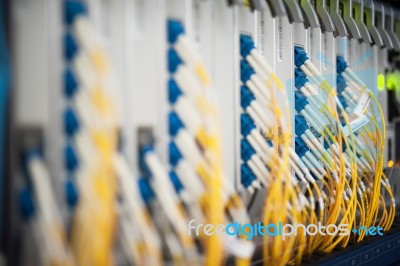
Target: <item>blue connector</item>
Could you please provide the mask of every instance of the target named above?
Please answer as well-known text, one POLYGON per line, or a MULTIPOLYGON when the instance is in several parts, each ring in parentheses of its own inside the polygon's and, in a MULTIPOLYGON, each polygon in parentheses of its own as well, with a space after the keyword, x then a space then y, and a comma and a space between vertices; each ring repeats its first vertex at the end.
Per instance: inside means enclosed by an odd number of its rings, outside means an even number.
POLYGON ((272 141, 267 139, 266 142, 267 143, 269 147, 273 147, 273 145, 272 141))
POLYGON ((345 71, 348 66, 345 60, 342 56, 337 56, 337 73, 340 74, 345 71))
POLYGON ((29 180, 31 180, 30 171, 29 173, 28 167, 29 161, 36 157, 41 158, 43 158, 43 152, 42 148, 37 149, 33 148, 31 149, 25 150, 21 155, 22 169, 24 176, 29 180))
POLYGON ((169 173, 169 177, 173 185, 176 192, 179 193, 180 193, 180 191, 184 188, 183 185, 174 171, 170 171, 169 173))
POLYGON ((306 96, 300 91, 295 91, 295 108, 297 112, 300 112, 305 109, 305 108, 309 103, 306 96))
POLYGON ((151 174, 151 173, 147 165, 145 160, 145 156, 149 153, 154 152, 154 149, 152 144, 150 144, 145 146, 144 146, 139 149, 139 158, 138 162, 139 164, 139 168, 142 174, 146 176, 150 176, 151 174))
POLYGON ((342 75, 341 74, 337 74, 337 85, 341 84, 340 85, 346 84, 346 82, 342 75))
POLYGON ((295 76, 298 76, 307 78, 307 75, 302 71, 304 70, 300 70, 302 69, 296 67, 295 70, 295 76))
POLYGON ((252 68, 245 60, 241 60, 240 64, 241 66, 241 80, 243 84, 247 84, 245 83, 250 79, 253 74, 255 74, 254 70, 252 68))
POLYGON ((43 157, 43 153, 41 149, 36 149, 32 148, 32 149, 25 150, 22 154, 22 156, 21 160, 23 165, 26 166, 27 166, 30 160, 36 157, 42 158, 43 157))
POLYGON ((340 94, 343 93, 344 90, 347 86, 347 84, 345 80, 341 75, 337 75, 337 90, 340 94))
POLYGON ((294 47, 295 53, 295 63, 296 67, 300 68, 308 59, 309 61, 309 59, 306 53, 303 48, 297 47, 296 46, 294 47))
POLYGON ((295 132, 297 136, 301 136, 301 135, 305 134, 305 131, 309 130, 309 127, 306 121, 303 116, 299 115, 296 115, 295 118, 295 132))
POLYGON ((73 147, 71 144, 67 144, 64 149, 64 166, 68 171, 72 172, 79 167, 79 160, 74 148, 73 147))
POLYGON ((75 112, 72 108, 67 108, 64 112, 64 131, 68 136, 72 136, 78 131, 80 127, 79 120, 75 112))
POLYGON ((256 129, 254 122, 248 114, 241 114, 241 132, 242 136, 246 137, 248 135, 252 132, 252 130, 256 129))
POLYGON ((179 162, 183 157, 179 149, 174 142, 170 142, 169 145, 169 161, 171 165, 175 167, 177 166, 179 162))
POLYGON ((179 65, 183 63, 183 62, 177 53, 174 49, 170 48, 167 53, 168 59, 168 70, 171 74, 175 73, 179 66, 179 65))
POLYGON ((241 166, 241 182, 244 187, 247 188, 252 184, 252 182, 256 180, 256 177, 249 167, 245 164, 242 163, 241 166))
POLYGON ((240 51, 242 58, 246 58, 255 47, 254 42, 250 36, 246 35, 241 35, 240 38, 240 51))
POLYGON ((155 196, 153 191, 149 183, 149 180, 144 178, 139 178, 138 180, 138 184, 140 192, 141 195, 145 203, 147 204, 152 201, 152 200, 155 196))
POLYGON ((35 205, 33 193, 29 187, 23 187, 19 193, 18 198, 21 215, 25 221, 29 220, 29 218, 33 217, 35 213, 35 205))
POLYGON ((169 19, 167 23, 167 28, 168 36, 167 36, 169 44, 174 44, 177 40, 180 35, 185 33, 185 30, 181 22, 176 20, 170 19, 169 19))
POLYGON ((248 141, 242 138, 241 141, 241 159, 245 162, 249 161, 254 154, 255 154, 255 150, 253 149, 248 141))
POLYGON ((299 137, 295 137, 295 151, 298 156, 301 157, 305 156, 306 153, 309 152, 309 149, 302 139, 299 137))
POLYGON ((295 138, 295 144, 300 147, 308 147, 305 143, 301 137, 297 136, 295 138))
POLYGON ((241 94, 241 106, 245 111, 247 108, 255 99, 254 95, 251 92, 246 86, 241 86, 240 90, 241 94))
POLYGON ((168 82, 168 86, 169 92, 168 96, 170 104, 175 104, 175 103, 180 96, 182 95, 182 91, 180 90, 178 84, 174 81, 176 80, 170 79, 168 82))
POLYGON ((64 42, 64 57, 67 61, 71 61, 75 56, 77 53, 79 49, 78 45, 73 35, 69 32, 67 32, 64 36, 63 40, 64 42))
POLYGON ((301 123, 303 124, 304 123, 307 127, 308 125, 304 117, 300 115, 296 115, 295 118, 295 122, 297 123, 301 123))
POLYGON ((140 156, 143 157, 144 157, 147 153, 154 152, 154 149, 153 145, 149 144, 150 145, 146 145, 142 147, 141 146, 140 152, 140 156))
POLYGON ((297 89, 301 89, 308 81, 308 80, 305 74, 301 69, 297 68, 295 70, 295 86, 297 89))
POLYGON ((309 152, 309 149, 307 147, 303 146, 301 146, 295 145, 295 151, 296 153, 300 158, 304 157, 307 152, 309 152))
POLYGON ((76 17, 80 15, 85 15, 89 12, 87 12, 87 8, 83 1, 75 0, 65 0, 64 3, 64 9, 63 7, 64 13, 64 22, 68 25, 72 24, 76 17))
POLYGON ((65 183, 64 185, 64 189, 65 193, 66 201, 69 207, 73 209, 74 208, 76 207, 79 200, 79 196, 77 188, 75 184, 71 178, 68 178, 65 183))
POLYGON ((180 129, 185 127, 183 123, 180 119, 178 115, 174 112, 170 112, 169 117, 169 134, 174 137, 176 136, 180 129))
POLYGON ((64 73, 63 75, 64 87, 64 93, 65 97, 70 98, 72 98, 75 94, 78 89, 78 82, 75 75, 72 70, 73 69, 67 68, 64 73))
POLYGON ((333 144, 333 140, 331 138, 327 138, 327 139, 328 140, 324 139, 323 144, 325 149, 328 150, 329 150, 331 145, 333 144))
MULTIPOLYGON (((347 101, 345 100, 344 96, 339 95, 338 98, 344 109, 346 110, 348 107, 347 101)), ((337 108, 339 112, 341 112, 341 108, 337 108)))
POLYGON ((308 103, 308 99, 302 91, 298 90, 296 90, 295 93, 295 97, 299 97, 297 98, 307 100, 308 103))
POLYGON ((328 141, 324 140, 324 147, 327 151, 330 150, 332 145, 333 145, 333 142, 330 138, 328 141))

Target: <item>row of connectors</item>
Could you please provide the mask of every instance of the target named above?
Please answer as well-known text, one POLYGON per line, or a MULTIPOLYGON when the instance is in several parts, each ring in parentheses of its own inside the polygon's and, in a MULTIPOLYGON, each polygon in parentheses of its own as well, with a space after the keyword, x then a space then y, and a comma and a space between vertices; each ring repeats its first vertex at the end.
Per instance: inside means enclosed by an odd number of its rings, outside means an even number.
MULTIPOLYGON (((84 87, 95 79, 91 69, 90 60, 89 56, 79 44, 75 35, 76 29, 75 20, 79 19, 79 16, 87 16, 87 6, 82 1, 64 1, 64 24, 65 32, 63 40, 64 46, 64 53, 65 68, 63 76, 64 88, 63 94, 66 100, 66 107, 63 116, 66 143, 63 154, 64 156, 64 165, 67 175, 67 179, 65 187, 66 200, 72 211, 77 206, 79 197, 77 187, 80 168, 84 166, 83 157, 90 158, 91 146, 92 141, 87 133, 88 129, 84 126, 93 125, 90 121, 96 119, 90 113, 91 103, 89 98, 93 96, 92 100, 96 101, 95 96, 86 94, 87 90, 93 89, 84 87)), ((123 156, 116 155, 119 159, 120 163, 117 165, 125 165, 126 171, 120 171, 120 175, 129 175, 125 179, 120 176, 121 187, 125 184, 128 188, 136 187, 132 182, 136 183, 137 187, 138 195, 128 195, 137 191, 130 191, 121 194, 124 202, 125 208, 130 208, 132 203, 129 199, 133 197, 135 202, 134 204, 141 205, 140 196, 145 204, 150 205, 152 200, 156 197, 148 179, 145 175, 149 172, 144 172, 144 177, 137 178, 131 175, 131 171, 123 156)), ((149 222, 144 225, 139 223, 149 233, 154 233, 152 227, 152 223, 149 222)), ((142 241, 141 245, 147 246, 149 241, 145 241, 141 238, 137 237, 134 241, 142 241)), ((120 223, 126 222, 129 226, 137 226, 137 224, 133 224, 120 217, 120 223)), ((157 257, 142 259, 149 262, 157 261, 157 257)), ((134 215, 149 216, 144 209, 143 211, 134 215)), ((145 169, 145 163, 143 163, 141 168, 145 169)), ((100 97, 96 99, 101 101, 100 97)), ((126 243, 130 245, 133 243, 126 243)))
POLYGON ((111 61, 108 57, 103 40, 91 23, 88 17, 86 5, 80 1, 64 1, 64 19, 65 25, 64 48, 65 69, 64 76, 64 93, 66 100, 66 107, 63 118, 66 143, 64 150, 64 164, 68 177, 68 184, 66 193, 69 205, 74 208, 78 202, 77 211, 72 212, 74 218, 72 223, 71 246, 78 264, 86 263, 95 264, 106 261, 110 261, 113 251, 111 247, 114 235, 114 218, 118 215, 118 226, 124 236, 118 235, 116 239, 123 242, 124 249, 130 263, 136 264, 140 261, 150 264, 158 264, 160 257, 159 240, 152 222, 147 220, 148 216, 147 209, 143 207, 142 198, 145 204, 149 204, 161 192, 153 189, 147 176, 154 174, 154 169, 148 166, 151 159, 153 167, 160 168, 151 146, 142 147, 139 158, 144 162, 140 166, 148 171, 143 171, 144 178, 138 178, 133 174, 123 154, 120 137, 115 107, 118 103, 109 95, 119 86, 113 86, 114 75, 111 61), (76 192, 75 183, 79 186, 81 196, 72 202, 72 191, 76 192), (94 202, 103 211, 99 214, 91 206, 94 202), (99 239, 87 240, 87 235, 99 235, 99 239), (141 228, 134 233, 125 230, 133 227, 141 228), (86 250, 82 250, 78 247, 85 240, 86 250), (104 243, 101 247, 97 246, 98 242, 104 243), (119 185, 117 190, 116 179, 119 185))
POLYGON ((256 74, 256 72, 247 60, 251 60, 251 55, 255 48, 254 42, 250 36, 244 35, 240 35, 240 50, 242 58, 240 62, 240 76, 242 85, 240 87, 240 102, 242 110, 240 118, 241 136, 240 144, 241 166, 241 183, 246 190, 252 193, 262 185, 266 186, 270 176, 270 170, 266 164, 270 158, 269 150, 270 146, 267 139, 262 134, 262 132, 268 132, 270 128, 273 128, 273 115, 268 113, 264 105, 271 101, 271 97, 264 84, 256 74))
POLYGON ((327 174, 324 165, 329 165, 334 163, 333 155, 332 152, 324 147, 324 139, 321 143, 321 135, 324 135, 327 128, 326 122, 321 117, 323 113, 324 103, 319 94, 318 90, 314 88, 315 80, 312 80, 303 72, 308 70, 303 66, 310 61, 303 48, 295 47, 295 89, 295 109, 297 113, 295 117, 295 148, 296 152, 313 175, 315 179, 320 180, 327 174))
MULTIPOLYGON (((183 25, 180 21, 170 19, 168 22, 168 40, 169 46, 168 53, 168 69, 169 73, 168 88, 168 98, 171 109, 168 117, 170 141, 169 148, 169 154, 170 164, 173 170, 169 174, 177 192, 183 195, 182 190, 190 194, 193 201, 198 202, 206 192, 206 185, 208 178, 209 167, 205 153, 206 144, 204 120, 203 113, 207 107, 203 97, 203 85, 200 81, 201 74, 196 67, 200 60, 198 55, 194 54, 185 33, 183 25)), ((194 209, 200 208, 199 203, 193 203, 194 209)), ((183 197, 184 202, 188 200, 183 197)))
MULTIPOLYGON (((168 120, 169 134, 171 138, 169 145, 169 160, 173 170, 168 173, 177 193, 181 192, 183 185, 179 178, 186 179, 191 178, 195 184, 199 179, 198 174, 193 166, 199 163, 201 156, 201 152, 196 142, 196 134, 201 122, 200 116, 191 101, 193 96, 191 94, 193 87, 197 92, 201 89, 190 69, 185 65, 175 49, 174 46, 185 32, 183 25, 179 21, 170 19, 167 23, 168 31, 168 42, 170 46, 167 53, 168 69, 170 77, 167 84, 168 96, 168 100, 171 107, 171 111, 168 116, 168 120)), ((193 189, 191 182, 188 189, 193 189)), ((183 184, 188 185, 188 181, 183 184)))
MULTIPOLYGON (((168 174, 169 180, 173 187, 176 195, 178 195, 180 208, 185 206, 182 221, 187 218, 196 219, 196 221, 205 221, 201 199, 205 195, 206 189, 203 181, 207 179, 206 159, 201 145, 204 137, 203 124, 204 122, 198 107, 201 103, 200 99, 203 89, 202 85, 196 75, 196 64, 192 60, 198 60, 197 55, 193 54, 190 45, 186 36, 184 25, 179 21, 174 19, 167 20, 167 39, 168 43, 167 58, 167 65, 169 76, 167 84, 167 92, 170 109, 168 116, 168 130, 170 138, 168 147, 168 151, 170 170, 168 174), (194 66, 188 66, 193 63, 194 66)), ((192 238, 186 239, 179 237, 180 244, 182 245, 186 263, 191 264, 198 260, 198 252, 194 251, 196 247, 192 238)), ((178 257, 183 254, 171 254, 178 257)), ((177 232, 178 237, 181 232, 177 232)))
MULTIPOLYGON (((326 108, 326 102, 321 97, 318 92, 313 86, 318 81, 310 82, 308 77, 303 71, 305 62, 309 60, 303 48, 295 47, 295 60, 296 64, 295 75, 295 85, 296 89, 295 94, 295 108, 298 114, 298 117, 302 117, 302 119, 296 119, 296 129, 295 131, 297 136, 302 138, 309 148, 313 148, 314 158, 315 159, 332 164, 334 161, 334 157, 338 155, 338 146, 337 142, 330 138, 322 138, 323 146, 319 140, 323 136, 329 136, 330 127, 328 125, 326 120, 321 119, 321 115, 326 114, 331 115, 326 108), (309 146, 308 143, 312 143, 309 146)), ((314 167, 320 167, 320 165, 310 164, 314 167)), ((351 165, 346 160, 347 166, 351 165)), ((316 171, 312 170, 315 176, 316 171)), ((338 108, 339 112, 342 109, 338 108)), ((339 123, 340 121, 334 122, 339 123)))
MULTIPOLYGON (((266 137, 267 133, 276 128, 275 121, 275 117, 280 115, 276 107, 271 108, 266 107, 274 102, 270 88, 267 87, 271 85, 261 78, 269 75, 272 80, 276 80, 268 66, 266 68, 268 73, 263 72, 259 65, 266 65, 261 59, 259 64, 255 63, 260 56, 255 48, 253 40, 248 36, 242 35, 240 48, 242 59, 240 63, 241 69, 241 80, 242 84, 240 89, 241 101, 241 106, 244 113, 241 116, 241 132, 243 138, 241 142, 241 157, 242 161, 245 166, 240 168, 243 170, 241 179, 244 187, 252 191, 261 184, 266 186, 271 174, 271 170, 269 166, 274 160, 273 149, 271 140, 266 137), (248 185, 253 183, 253 187, 248 185)), ((305 168, 304 164, 298 159, 291 147, 288 147, 290 156, 289 157, 290 164, 301 179, 309 178, 309 174, 305 168)))
POLYGON ((78 194, 76 186, 76 176, 80 163, 80 159, 76 149, 76 138, 80 131, 82 126, 79 115, 76 110, 75 102, 77 101, 78 95, 82 90, 82 77, 78 75, 78 62, 81 50, 74 33, 74 24, 79 16, 88 16, 87 5, 81 1, 64 1, 64 30, 63 45, 64 67, 65 69, 63 75, 63 94, 66 101, 66 105, 63 116, 65 140, 65 145, 63 153, 64 159, 64 167, 66 171, 67 178, 65 191, 68 205, 73 208, 77 205, 78 199, 78 194))

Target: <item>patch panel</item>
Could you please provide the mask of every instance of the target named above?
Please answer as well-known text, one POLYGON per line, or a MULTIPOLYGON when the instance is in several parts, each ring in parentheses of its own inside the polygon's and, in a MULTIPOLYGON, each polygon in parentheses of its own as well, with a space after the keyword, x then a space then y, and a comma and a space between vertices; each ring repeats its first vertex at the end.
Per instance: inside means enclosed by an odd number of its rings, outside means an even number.
POLYGON ((145 0, 121 1, 68 0, 58 1, 36 0, 31 3, 11 2, 12 57, 15 94, 13 122, 18 144, 12 144, 12 158, 31 150, 27 159, 15 159, 11 175, 18 190, 19 217, 15 211, 5 223, 22 239, 13 238, 13 246, 24 242, 21 258, 9 251, 6 256, 10 264, 65 262, 72 264, 120 265, 165 264, 221 265, 261 263, 275 265, 318 263, 356 265, 382 259, 381 252, 386 251, 394 257, 395 239, 389 233, 395 218, 398 185, 394 144, 396 130, 393 122, 385 119, 390 108, 384 105, 391 96, 385 86, 390 84, 382 79, 396 63, 390 63, 391 53, 399 49, 399 10, 377 0, 267 0, 232 1, 220 0, 145 0), (320 224, 345 225, 348 230, 375 226, 381 226, 389 237, 376 240, 377 246, 360 246, 374 239, 364 233, 347 235, 313 234, 307 231, 309 226, 320 224), (283 229, 284 237, 254 233, 252 224, 266 225, 296 225, 302 233, 290 234, 283 229), (247 230, 213 235, 211 228, 230 224, 247 230), (343 248, 355 252, 347 257, 335 252, 343 248), (54 227, 58 234, 48 233, 54 227), (54 251, 47 243, 54 243, 54 251), (328 253, 338 254, 334 259, 328 253))

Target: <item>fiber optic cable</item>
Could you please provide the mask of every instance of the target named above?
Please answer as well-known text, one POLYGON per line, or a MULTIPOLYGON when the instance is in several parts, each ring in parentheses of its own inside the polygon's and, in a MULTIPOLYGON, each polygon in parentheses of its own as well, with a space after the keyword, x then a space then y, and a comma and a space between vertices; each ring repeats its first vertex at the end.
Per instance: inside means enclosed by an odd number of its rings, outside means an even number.
MULTIPOLYGON (((154 223, 158 229, 159 235, 165 245, 164 251, 168 251, 174 265, 185 265, 185 258, 184 249, 167 218, 166 214, 156 196, 150 183, 151 176, 147 176, 139 179, 139 186, 141 195, 144 201, 151 211, 154 223)), ((146 175, 150 175, 149 171, 146 175)), ((147 166, 143 165, 142 166, 147 168, 147 166)))
POLYGON ((196 75, 204 85, 209 85, 210 81, 203 61, 201 56, 195 48, 194 50, 194 45, 189 38, 185 35, 185 30, 182 24, 178 21, 170 19, 167 23, 168 31, 168 40, 174 50, 176 50, 179 54, 179 55, 187 65, 193 69, 196 75))
POLYGON ((192 166, 194 169, 198 169, 197 171, 200 176, 206 184, 208 181, 210 168, 208 163, 198 146, 197 146, 195 141, 178 116, 174 111, 169 114, 169 132, 172 137, 174 137, 174 141, 179 149, 192 166))
MULTIPOLYGON (((257 129, 251 117, 247 114, 242 113, 241 116, 241 133, 260 157, 264 163, 268 165, 269 169, 274 167, 274 162, 280 164, 282 163, 279 157, 275 156, 275 150, 270 146, 262 135, 257 129)), ((295 162, 297 158, 290 160, 295 162)), ((301 169, 306 167, 300 166, 301 169)))
POLYGON ((241 97, 241 106, 245 112, 249 114, 254 121, 257 126, 261 128, 264 132, 269 132, 273 127, 273 116, 268 116, 268 113, 265 108, 262 108, 260 104, 256 101, 256 99, 247 87, 243 86, 242 85, 240 89, 241 97))
POLYGON ((255 151, 248 142, 244 139, 242 139, 241 142, 241 158, 244 163, 248 165, 259 181, 264 185, 266 185, 269 179, 270 172, 269 171, 264 165, 259 157, 257 156, 255 151))
MULTIPOLYGON (((305 119, 301 116, 297 115, 296 117, 295 115, 296 128, 295 126, 296 135, 300 137, 317 157, 320 160, 326 163, 328 169, 332 170, 333 159, 329 154, 323 147, 321 143, 319 143, 319 142, 310 130, 305 119)), ((322 174, 325 175, 326 173, 322 174)), ((336 175, 335 178, 337 179, 336 175)))
MULTIPOLYGON (((276 163, 282 163, 278 157, 273 156, 273 150, 265 141, 259 131, 257 131, 253 121, 247 114, 241 114, 241 132, 248 142, 241 141, 243 145, 242 144, 241 152, 250 151, 249 146, 253 147, 256 151, 256 152, 260 157, 270 168, 274 168, 275 164, 271 158, 275 158, 276 163)), ((253 172, 258 172, 259 170, 250 171, 251 169, 247 170, 248 166, 242 164, 241 168, 243 173, 242 174, 242 180, 245 184, 243 185, 248 189, 253 192, 258 185, 253 177, 256 178, 253 172), (251 188, 247 182, 251 182, 254 181, 253 186, 251 188)), ((297 165, 297 156, 294 160, 292 159, 290 160, 290 164, 293 168, 300 179, 305 183, 308 182, 304 179, 304 175, 297 165)), ((310 176, 307 170, 305 174, 310 180, 310 176)), ((300 166, 304 171, 305 166, 300 166)), ((243 154, 247 158, 249 154, 243 154)), ((313 200, 311 197, 311 204, 313 205, 313 200)), ((307 189, 310 189, 308 183, 307 185, 307 189)), ((265 182, 262 183, 266 186, 265 182)), ((321 207, 324 205, 322 203, 321 207)))
POLYGON ((178 193, 181 197, 183 201, 188 207, 187 211, 190 216, 200 223, 204 223, 205 219, 201 209, 201 206, 206 196, 206 190, 203 184, 195 171, 185 159, 174 142, 170 142, 169 147, 170 163, 174 168, 174 172, 170 174, 171 179, 177 179, 172 183, 181 183, 180 188, 178 193))
POLYGON ((181 152, 177 146, 174 142, 170 142, 169 147, 170 161, 178 175, 178 176, 182 177, 181 179, 184 185, 189 192, 195 199, 200 200, 205 196, 206 190, 205 186, 200 180, 193 168, 190 167, 190 163, 184 158, 181 152))
POLYGON ((267 80, 270 79, 282 90, 283 86, 281 82, 276 76, 273 72, 272 68, 258 51, 255 47, 254 43, 250 36, 242 35, 240 37, 241 47, 240 45, 241 51, 241 55, 252 67, 257 73, 267 80))
POLYGON ((139 195, 139 189, 137 186, 136 178, 133 177, 124 158, 120 154, 115 154, 113 160, 118 178, 120 189, 126 202, 128 213, 131 217, 129 219, 135 221, 137 228, 140 228, 140 242, 135 244, 139 247, 143 241, 146 251, 144 260, 138 259, 139 263, 147 262, 153 264, 151 265, 161 264, 161 248, 157 233, 152 222, 149 218, 149 216, 139 195))
POLYGON ((179 239, 183 245, 187 263, 194 263, 199 260, 198 255, 191 237, 187 235, 186 228, 187 222, 187 218, 177 200, 173 187, 165 170, 151 147, 147 147, 142 150, 145 162, 153 176, 151 180, 152 186, 155 192, 155 194, 162 207, 175 230, 179 239))
POLYGON ((37 151, 33 150, 28 152, 25 157, 26 171, 31 184, 32 184, 32 191, 36 200, 35 201, 34 221, 30 222, 32 226, 37 227, 32 229, 36 231, 38 235, 41 247, 40 251, 41 263, 48 265, 74 265, 74 260, 68 247, 65 233, 61 219, 61 213, 56 205, 55 196, 53 193, 51 183, 50 176, 41 156, 37 151))
POLYGON ((241 183, 252 195, 254 192, 254 187, 256 186, 253 184, 257 182, 257 178, 249 167, 248 165, 242 163, 241 166, 241 183))

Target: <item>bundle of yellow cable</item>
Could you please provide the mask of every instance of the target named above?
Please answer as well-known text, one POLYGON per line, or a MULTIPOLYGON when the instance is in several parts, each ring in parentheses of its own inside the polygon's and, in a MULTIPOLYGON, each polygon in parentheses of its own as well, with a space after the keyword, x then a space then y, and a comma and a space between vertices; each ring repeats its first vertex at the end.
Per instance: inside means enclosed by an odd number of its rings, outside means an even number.
MULTIPOLYGON (((357 181, 357 163, 355 158, 354 143, 352 131, 349 130, 350 141, 347 135, 343 133, 342 127, 340 126, 338 108, 341 109, 337 104, 337 98, 335 93, 326 80, 323 79, 321 74, 310 61, 302 48, 295 47, 295 58, 296 66, 304 72, 307 77, 311 82, 305 83, 304 87, 298 89, 314 90, 312 83, 317 84, 327 97, 327 102, 323 101, 319 96, 314 99, 317 107, 325 117, 330 126, 324 126, 320 133, 329 147, 328 151, 333 160, 326 160, 328 156, 321 158, 326 171, 326 175, 323 181, 325 189, 328 193, 328 199, 324 222, 327 224, 348 224, 350 230, 355 220, 355 214, 358 206, 362 206, 357 202, 356 191, 358 186, 357 181), (345 155, 343 147, 347 148, 349 154, 345 155)), ((330 252, 339 242, 343 246, 347 245, 350 236, 345 236, 317 235, 314 247, 326 252, 330 252)), ((349 125, 348 117, 342 111, 342 117, 346 125, 349 125)))
MULTIPOLYGON (((363 176, 364 181, 367 185, 367 197, 368 205, 365 226, 381 226, 385 231, 390 229, 393 222, 395 209, 395 201, 388 180, 383 172, 384 152, 384 146, 386 135, 386 131, 385 118, 378 101, 375 96, 351 69, 343 58, 338 55, 338 72, 342 77, 344 81, 344 86, 343 93, 345 97, 350 103, 354 104, 354 108, 359 114, 364 115, 369 119, 370 123, 363 126, 359 134, 362 141, 357 140, 357 150, 367 166, 369 171, 364 171, 363 176), (386 206, 386 200, 382 195, 382 191, 386 191, 389 197, 389 206, 386 206), (356 104, 352 100, 352 98, 360 98, 360 102, 356 104), (374 105, 369 102, 372 98, 374 105), (380 211, 381 213, 380 218, 378 218, 380 211), (380 209, 379 205, 383 206, 380 209)), ((362 237, 357 240, 362 240, 362 237)))
POLYGON ((72 228, 72 248, 77 265, 112 265, 112 256, 115 221, 115 203, 116 185, 115 172, 112 163, 112 158, 117 150, 117 123, 115 109, 112 102, 111 91, 113 85, 113 75, 111 66, 99 36, 90 23, 86 13, 86 9, 83 3, 78 2, 66 1, 64 6, 66 19, 69 20, 70 30, 75 39, 79 49, 77 56, 77 71, 80 85, 76 102, 86 101, 84 105, 77 104, 83 122, 76 140, 87 147, 80 145, 82 160, 77 177, 79 183, 80 199, 74 216, 72 228), (84 60, 85 65, 81 64, 84 60))
MULTIPOLYGON (((350 160, 350 172, 351 178, 350 180, 339 178, 339 185, 331 187, 327 186, 331 194, 337 196, 342 194, 338 191, 342 191, 351 196, 341 202, 341 217, 340 224, 345 223, 349 224, 353 229, 362 226, 368 227, 376 224, 379 201, 383 206, 383 215, 379 222, 387 230, 392 222, 392 218, 394 214, 394 206, 390 206, 388 215, 386 214, 385 201, 380 194, 380 184, 382 183, 387 191, 391 191, 386 181, 381 181, 382 171, 382 165, 383 139, 380 133, 379 127, 374 116, 368 116, 377 132, 374 140, 372 134, 367 130, 366 135, 374 145, 375 149, 368 148, 371 154, 376 154, 377 165, 372 164, 374 160, 371 157, 364 161, 359 158, 360 154, 364 156, 368 153, 364 151, 359 151, 362 145, 352 132, 359 129, 354 121, 350 122, 349 119, 350 113, 347 114, 345 109, 339 102, 335 93, 326 81, 320 78, 320 74, 315 68, 309 60, 301 66, 309 78, 314 78, 328 97, 332 97, 329 104, 334 108, 324 107, 336 121, 340 121, 338 114, 334 110, 340 110, 340 116, 344 121, 348 129, 346 134, 344 129, 338 128, 338 132, 335 132, 340 145, 340 148, 343 144, 347 151, 343 152, 343 158, 350 160), (373 172, 364 171, 369 168, 370 169, 374 168, 373 172), (366 161, 370 162, 371 166, 365 165, 366 161), (362 173, 357 167, 362 167, 362 173), (367 189, 365 187, 364 183, 366 183, 367 189), (335 107, 336 103, 340 104, 335 107)), ((350 239, 350 235, 335 238, 329 237, 321 237, 321 241, 319 249, 326 252, 331 252, 338 243, 345 247, 350 239)), ((328 213, 331 209, 329 207, 326 222, 328 224, 337 220, 339 213, 328 213)), ((363 238, 366 232, 361 231, 360 235, 354 237, 360 242, 363 238)), ((349 166, 348 162, 342 161, 339 168, 343 169, 344 165, 349 166)), ((327 131, 328 136, 333 140, 331 132, 327 131)), ((341 171, 340 178, 347 174, 341 171)), ((336 196, 334 209, 338 205, 336 196)), ((356 84, 357 80, 353 79, 351 84, 356 84)), ((328 143, 332 143, 322 134, 328 143)), ((375 98, 369 92, 371 98, 375 98)), ((363 132, 367 127, 363 126, 363 132)), ((360 87, 359 91, 364 92, 360 87)), ((375 99, 376 105, 380 108, 375 99)))

